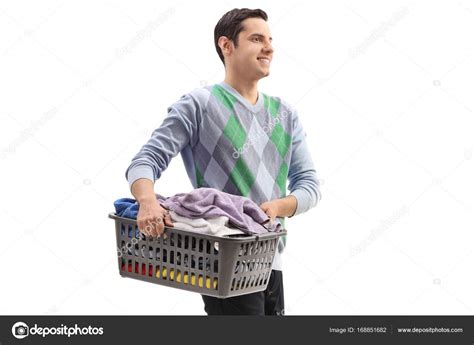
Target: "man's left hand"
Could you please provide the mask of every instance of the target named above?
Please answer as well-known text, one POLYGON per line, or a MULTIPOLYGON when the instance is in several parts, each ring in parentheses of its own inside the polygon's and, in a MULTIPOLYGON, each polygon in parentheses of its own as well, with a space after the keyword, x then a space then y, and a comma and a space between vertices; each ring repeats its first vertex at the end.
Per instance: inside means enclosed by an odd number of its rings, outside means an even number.
POLYGON ((260 207, 269 217, 271 220, 272 225, 275 221, 275 220, 279 213, 279 209, 278 200, 270 200, 272 201, 267 201, 261 204, 260 207))

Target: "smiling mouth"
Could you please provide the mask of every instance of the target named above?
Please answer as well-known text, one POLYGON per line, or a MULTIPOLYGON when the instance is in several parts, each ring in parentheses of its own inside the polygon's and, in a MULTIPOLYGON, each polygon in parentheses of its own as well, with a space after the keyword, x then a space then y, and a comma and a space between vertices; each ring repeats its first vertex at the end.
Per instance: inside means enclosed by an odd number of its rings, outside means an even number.
POLYGON ((258 58, 256 59, 263 63, 267 65, 271 64, 270 63, 270 59, 261 57, 262 58, 258 58))

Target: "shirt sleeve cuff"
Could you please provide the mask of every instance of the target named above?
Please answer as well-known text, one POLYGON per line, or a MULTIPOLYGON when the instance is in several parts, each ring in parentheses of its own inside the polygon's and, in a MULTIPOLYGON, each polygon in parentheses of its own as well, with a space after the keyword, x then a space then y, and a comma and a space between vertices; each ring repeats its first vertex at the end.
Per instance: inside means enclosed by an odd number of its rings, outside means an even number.
POLYGON ((134 182, 139 179, 144 178, 148 179, 154 182, 154 177, 153 170, 150 166, 146 165, 138 165, 140 166, 136 166, 129 170, 127 180, 128 180, 130 191, 134 182))
POLYGON ((296 198, 297 202, 297 205, 295 213, 291 216, 289 218, 293 217, 294 216, 305 212, 311 208, 312 200, 310 194, 306 191, 302 189, 297 189, 292 192, 288 195, 292 195, 296 198))

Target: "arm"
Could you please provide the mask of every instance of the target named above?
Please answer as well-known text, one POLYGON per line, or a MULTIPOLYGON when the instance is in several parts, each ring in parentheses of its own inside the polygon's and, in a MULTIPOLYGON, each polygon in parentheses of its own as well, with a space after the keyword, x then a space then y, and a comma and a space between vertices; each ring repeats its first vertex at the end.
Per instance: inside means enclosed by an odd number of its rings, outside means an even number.
POLYGON ((306 142, 306 134, 300 121, 295 110, 293 121, 293 133, 292 154, 290 162, 288 177, 289 183, 288 188, 290 191, 290 196, 294 196, 298 202, 293 214, 289 217, 303 213, 316 206, 321 197, 320 185, 311 155, 306 142))
POLYGON ((154 186, 151 180, 145 178, 141 178, 132 183, 132 193, 133 195, 140 205, 137 217, 137 224, 140 231, 149 236, 156 236, 161 235, 164 231, 164 226, 173 227, 173 223, 169 214, 159 203, 156 198, 154 191, 154 186))
POLYGON ((140 178, 133 183, 131 189, 132 194, 140 205, 146 203, 150 201, 155 201, 156 197, 154 191, 154 186, 152 181, 148 179, 144 178, 140 178))
POLYGON ((125 174, 130 186, 131 192, 140 205, 137 220, 138 228, 145 234, 155 236, 164 233, 164 225, 173 226, 169 215, 156 199, 154 191, 154 182, 159 178, 170 162, 185 146, 194 143, 198 135, 198 126, 201 109, 197 100, 193 95, 189 94, 184 96, 168 109, 168 114, 159 128, 154 131, 152 136, 133 159, 125 174))
POLYGON ((319 183, 311 156, 306 143, 306 134, 299 120, 296 112, 294 112, 293 124, 292 151, 288 176, 289 182, 290 195, 283 198, 268 201, 259 206, 273 219, 276 217, 291 217, 297 214, 303 213, 314 207, 321 198, 321 193, 319 187, 319 183))
POLYGON ((194 94, 187 94, 178 101, 168 108, 168 114, 161 125, 153 132, 151 137, 148 141, 134 157, 125 174, 131 189, 135 181, 142 178, 150 180, 154 183, 168 166, 172 158, 182 151, 185 146, 195 144, 199 134, 199 125, 202 113, 201 105, 194 94))
POLYGON ((289 217, 293 216, 297 207, 298 203, 296 197, 293 195, 289 195, 289 196, 282 198, 269 201, 262 203, 260 206, 265 213, 273 220, 277 217, 289 217))

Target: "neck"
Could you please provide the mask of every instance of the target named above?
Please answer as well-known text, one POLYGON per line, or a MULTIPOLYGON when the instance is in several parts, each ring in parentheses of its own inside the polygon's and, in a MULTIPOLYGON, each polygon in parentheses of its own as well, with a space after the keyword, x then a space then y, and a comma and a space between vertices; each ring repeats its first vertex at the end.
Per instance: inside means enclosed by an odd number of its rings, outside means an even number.
POLYGON ((258 80, 251 80, 239 78, 230 74, 226 74, 226 78, 225 76, 224 82, 231 86, 233 88, 244 98, 253 105, 257 103, 258 97, 258 80))

